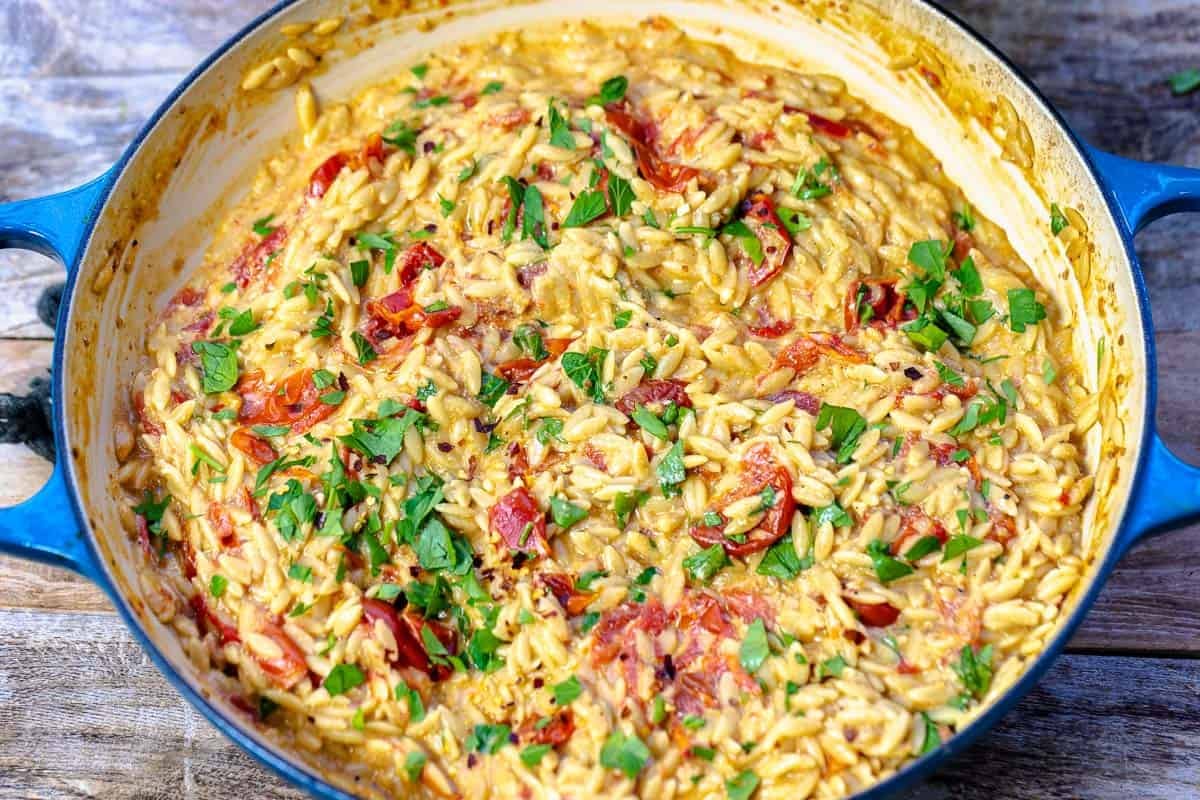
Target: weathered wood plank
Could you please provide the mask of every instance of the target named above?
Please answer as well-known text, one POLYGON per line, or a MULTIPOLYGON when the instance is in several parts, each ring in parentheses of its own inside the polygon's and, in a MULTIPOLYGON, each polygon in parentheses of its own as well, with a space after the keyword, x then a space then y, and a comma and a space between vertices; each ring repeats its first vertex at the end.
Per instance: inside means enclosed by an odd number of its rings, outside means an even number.
MULTIPOLYGON (((256 766, 179 698, 113 617, 0 610, 0 798, 214 798, 291 798, 302 796, 256 766)), ((1199 661, 1067 656, 1001 726, 913 795, 918 800, 972 799, 1005 800, 1078 797, 1101 800, 1149 797, 1171 800, 1194 797, 1200 774, 1200 752, 1194 748, 1194 721, 1200 714, 1199 661)))
POLYGON ((176 694, 128 634, 115 615, 48 614, 25 611, 0 611, 0 798, 162 798, 300 798, 304 795, 284 785, 222 736, 176 694))

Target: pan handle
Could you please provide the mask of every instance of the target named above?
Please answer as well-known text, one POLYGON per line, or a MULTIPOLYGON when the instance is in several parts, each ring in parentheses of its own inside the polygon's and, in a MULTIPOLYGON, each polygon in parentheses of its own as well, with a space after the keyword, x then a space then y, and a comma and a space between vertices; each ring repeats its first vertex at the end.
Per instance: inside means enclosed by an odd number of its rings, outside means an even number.
MULTIPOLYGON (((1140 162, 1089 148, 1089 155, 1102 180, 1101 184, 1117 209, 1131 235, 1155 220, 1173 213, 1200 210, 1200 169, 1140 162)), ((1123 552, 1144 536, 1173 529, 1200 519, 1200 468, 1185 463, 1171 452, 1157 432, 1152 430, 1142 468, 1120 537, 1119 547, 1123 552)))
MULTIPOLYGON (((71 569, 93 579, 98 575, 97 564, 80 530, 73 512, 64 464, 60 460, 47 482, 34 496, 15 506, 0 509, 0 552, 71 569)), ((0 249, 28 249, 59 259, 70 270, 74 270, 101 203, 115 173, 111 171, 81 186, 58 194, 0 205, 0 249)), ((61 455, 65 450, 58 441, 57 452, 61 455)))

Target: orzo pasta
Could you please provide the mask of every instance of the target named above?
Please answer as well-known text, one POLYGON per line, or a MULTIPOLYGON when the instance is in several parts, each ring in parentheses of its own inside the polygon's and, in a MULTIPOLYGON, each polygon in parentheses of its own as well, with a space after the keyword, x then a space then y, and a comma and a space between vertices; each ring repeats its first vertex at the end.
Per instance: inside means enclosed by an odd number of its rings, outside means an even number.
POLYGON ((158 604, 217 688, 280 740, 366 795, 469 797, 840 797, 870 785, 941 742, 1016 678, 1056 627, 1063 602, 1082 572, 1080 507, 1089 492, 1071 398, 1081 376, 1055 330, 1057 310, 995 225, 977 215, 912 135, 852 97, 838 79, 741 62, 729 51, 653 19, 628 30, 579 25, 508 34, 438 52, 344 105, 300 87, 304 134, 279 149, 217 233, 205 267, 166 309, 130 395, 137 447, 123 446, 132 524, 165 588, 158 604))

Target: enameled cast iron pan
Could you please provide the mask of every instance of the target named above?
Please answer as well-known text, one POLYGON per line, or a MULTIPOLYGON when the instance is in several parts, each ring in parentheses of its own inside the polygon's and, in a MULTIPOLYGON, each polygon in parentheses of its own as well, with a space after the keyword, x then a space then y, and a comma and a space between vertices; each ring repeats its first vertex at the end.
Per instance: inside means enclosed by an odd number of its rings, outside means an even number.
POLYGON ((976 208, 1006 230, 1015 248, 1059 301, 1101 411, 1086 440, 1088 464, 1097 477, 1086 521, 1093 561, 1090 574, 1068 599, 1061 626, 1045 651, 1003 696, 951 740, 859 796, 875 798, 896 794, 962 750, 1012 708, 1047 670, 1094 600, 1119 557, 1140 537, 1200 517, 1200 471, 1175 459, 1154 431, 1155 383, 1154 340, 1143 277, 1133 247, 1133 232, 1162 214, 1200 209, 1200 170, 1142 164, 1095 151, 1079 140, 1040 94, 995 49, 951 15, 924 0, 870 0, 848 3, 703 0, 452 0, 445 4, 347 0, 287 0, 246 27, 191 73, 156 112, 113 168, 85 186, 57 195, 0 206, 0 246, 33 249, 56 257, 67 266, 67 287, 58 320, 53 365, 54 424, 59 460, 47 485, 26 503, 0 511, 0 551, 73 569, 105 589, 143 647, 179 692, 230 738, 278 773, 321 798, 350 798, 336 775, 325 776, 269 743, 244 716, 210 691, 174 637, 151 613, 135 566, 138 556, 118 521, 112 424, 150 323, 202 254, 220 209, 295 122, 288 91, 249 96, 238 88, 247 72, 279 49, 282 25, 345 15, 336 45, 312 79, 318 94, 333 98, 374 82, 440 44, 494 30, 570 18, 631 22, 652 14, 665 16, 692 33, 730 40, 747 35, 768 41, 784 57, 800 57, 805 68, 841 76, 852 93, 914 131, 976 208), (1083 242, 1067 248, 1047 230, 1049 202, 1073 208, 1087 225, 1083 242))

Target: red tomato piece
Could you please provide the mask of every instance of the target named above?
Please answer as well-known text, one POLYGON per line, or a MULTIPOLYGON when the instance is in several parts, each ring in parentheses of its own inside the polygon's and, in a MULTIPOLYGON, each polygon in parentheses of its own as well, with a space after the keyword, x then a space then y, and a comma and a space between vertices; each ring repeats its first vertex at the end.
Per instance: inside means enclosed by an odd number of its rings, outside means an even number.
POLYGON ((226 621, 214 610, 208 606, 202 593, 196 593, 189 598, 189 605, 192 611, 192 616, 202 637, 211 629, 216 632, 222 645, 241 641, 236 626, 226 621))
POLYGON ((596 593, 582 592, 575 588, 575 582, 570 575, 563 573, 543 573, 538 575, 538 581, 552 594, 569 616, 576 616, 583 613, 594 597, 596 593))
POLYGON ((424 242, 419 242, 405 250, 400 262, 399 277, 401 287, 408 287, 417 279, 422 269, 436 269, 444 263, 445 259, 435 248, 424 242))
POLYGON ((737 500, 760 494, 769 486, 774 491, 773 504, 764 514, 758 526, 745 534, 742 542, 727 538, 723 532, 723 526, 694 526, 689 532, 693 539, 706 548, 719 543, 729 556, 742 558, 767 548, 788 533, 795 510, 795 502, 792 496, 793 481, 788 470, 775 460, 769 445, 764 443, 753 446, 744 457, 740 486, 716 502, 717 508, 723 508, 737 500))
POLYGON ((685 389, 687 384, 681 381, 669 380, 650 380, 644 382, 624 395, 615 403, 615 407, 624 414, 630 414, 640 405, 649 405, 654 404, 665 405, 672 402, 677 406, 691 408, 693 404, 685 389))
POLYGON ((658 152, 654 141, 656 134, 654 128, 636 118, 626 103, 606 106, 606 118, 609 124, 621 131, 629 140, 638 162, 639 170, 644 178, 661 191, 680 192, 686 188, 689 181, 699 175, 699 169, 667 161, 658 152))
POLYGON ((289 690, 308 674, 308 667, 303 652, 279 625, 266 620, 259 632, 275 643, 282 652, 279 657, 269 658, 255 657, 259 665, 272 681, 282 689, 289 690))
POLYGON ((310 199, 319 199, 324 196, 344 167, 348 164, 349 160, 345 154, 339 152, 329 157, 317 167, 311 175, 306 195, 310 199))
POLYGON ((295 372, 279 386, 267 383, 260 371, 243 374, 235 389, 242 398, 242 406, 238 416, 240 422, 251 424, 290 424, 293 433, 301 434, 336 411, 336 406, 324 403, 320 400, 320 392, 312 381, 312 371, 306 369, 295 372))
POLYGON ((758 325, 749 325, 748 329, 752 335, 761 338, 775 339, 787 334, 793 329, 794 323, 789 320, 774 320, 758 325))
POLYGON ((526 488, 520 486, 501 498, 489 510, 489 527, 492 532, 499 535, 508 549, 533 555, 546 555, 549 551, 546 536, 546 525, 545 514, 538 506, 536 501, 526 488))
POLYGON ((236 530, 231 516, 224 506, 214 503, 208 506, 207 517, 222 546, 231 547, 237 544, 236 530))
POLYGON ((906 309, 907 299, 905 294, 896 288, 896 279, 878 280, 855 281, 850 284, 844 303, 844 325, 848 331, 853 331, 865 324, 877 327, 893 327, 900 322, 915 318, 916 314, 915 309, 906 309), (870 312, 868 320, 864 322, 862 318, 868 307, 870 312))
POLYGON ((231 436, 231 442, 232 446, 243 452, 256 464, 260 466, 275 460, 278 456, 274 449, 268 441, 255 435, 246 429, 242 428, 234 431, 231 436))
POLYGON ((850 598, 845 598, 846 602, 855 610, 863 624, 869 627, 886 627, 895 623, 899 616, 899 610, 887 602, 877 603, 866 603, 850 598))
POLYGON ((832 138, 842 139, 847 138, 853 133, 853 128, 849 125, 829 119, 821 115, 796 106, 784 105, 783 109, 784 113, 798 113, 804 115, 815 132, 823 134, 832 138))
POLYGON ((770 196, 761 191, 748 197, 745 204, 742 220, 758 239, 763 253, 763 261, 757 265, 746 255, 743 260, 746 266, 747 278, 751 286, 758 287, 768 282, 782 270, 792 245, 792 241, 777 213, 775 205, 770 196))
POLYGON ((807 334, 798 338, 777 354, 774 368, 789 367, 796 371, 797 377, 804 374, 818 363, 822 355, 829 355, 853 363, 865 363, 867 359, 865 354, 844 342, 838 335, 819 332, 807 334))
POLYGON ((547 744, 557 747, 567 742, 573 733, 575 728, 571 709, 564 709, 550 718, 549 723, 538 727, 539 719, 532 719, 523 726, 519 734, 521 741, 533 744, 547 744))
POLYGON ((487 120, 487 124, 501 129, 505 131, 510 131, 519 126, 526 124, 530 120, 531 116, 530 112, 525 108, 517 107, 504 112, 491 115, 487 120))
POLYGON ((229 269, 239 287, 244 289, 256 278, 260 275, 266 265, 268 257, 280 249, 287 236, 287 230, 285 226, 279 225, 269 235, 256 242, 250 242, 243 251, 230 265, 229 269))

